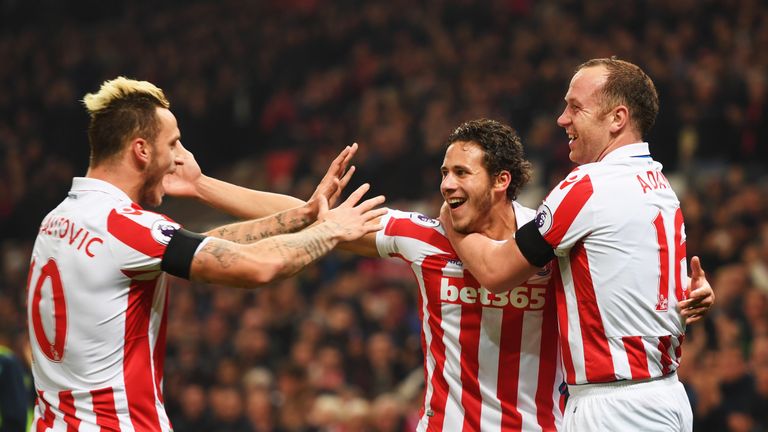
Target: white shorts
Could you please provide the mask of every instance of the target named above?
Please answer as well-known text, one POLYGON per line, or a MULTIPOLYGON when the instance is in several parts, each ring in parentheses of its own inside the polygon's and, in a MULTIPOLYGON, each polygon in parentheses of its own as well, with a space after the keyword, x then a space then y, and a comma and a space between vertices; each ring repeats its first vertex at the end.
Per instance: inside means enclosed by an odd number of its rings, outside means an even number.
POLYGON ((632 431, 655 432, 692 432, 693 415, 689 401, 683 385, 679 382, 676 372, 663 377, 640 381, 623 381, 611 383, 575 385, 568 386, 570 395, 567 403, 563 420, 563 432, 600 432, 605 431, 628 432, 632 431))

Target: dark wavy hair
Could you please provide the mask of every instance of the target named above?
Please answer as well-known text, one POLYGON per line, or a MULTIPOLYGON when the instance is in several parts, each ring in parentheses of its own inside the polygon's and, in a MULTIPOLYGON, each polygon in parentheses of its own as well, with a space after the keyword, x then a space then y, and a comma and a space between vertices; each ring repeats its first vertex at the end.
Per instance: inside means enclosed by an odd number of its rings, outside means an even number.
POLYGON ((463 123, 454 130, 446 140, 446 147, 457 141, 472 142, 478 145, 484 152, 483 163, 489 174, 495 176, 506 170, 511 174, 511 181, 506 193, 509 200, 514 200, 523 186, 530 180, 532 168, 530 163, 524 157, 524 152, 520 137, 514 129, 497 121, 488 119, 477 119, 463 123))

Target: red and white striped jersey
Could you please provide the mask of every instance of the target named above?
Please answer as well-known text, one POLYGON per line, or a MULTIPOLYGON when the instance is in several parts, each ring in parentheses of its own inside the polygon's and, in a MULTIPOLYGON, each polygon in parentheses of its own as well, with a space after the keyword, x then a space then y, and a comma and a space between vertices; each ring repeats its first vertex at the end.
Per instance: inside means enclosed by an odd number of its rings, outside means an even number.
MULTIPOLYGON (((548 266, 523 285, 499 294, 493 294, 481 286, 464 267, 444 234, 444 229, 437 220, 419 214, 390 210, 381 222, 385 228, 377 233, 377 247, 382 257, 398 257, 409 264, 417 280, 419 289, 419 313, 422 324, 421 342, 424 355, 424 370, 426 389, 418 431, 556 431, 561 422, 563 401, 559 390, 563 377, 557 341, 557 326, 554 293, 548 286, 551 270, 548 266)), ((535 212, 514 203, 518 226, 530 221, 535 212)))
POLYGON ((658 377, 674 371, 679 365, 685 325, 676 308, 678 301, 685 298, 687 283, 686 246, 682 212, 676 195, 662 172, 662 165, 650 158, 647 142, 622 147, 609 153, 601 162, 579 166, 550 193, 541 206, 536 217, 537 227, 558 256, 559 272, 552 276, 556 286, 559 326, 567 384, 597 383, 658 377))
POLYGON ((34 246, 28 282, 28 322, 33 358, 32 370, 38 396, 34 424, 37 431, 105 430, 170 431, 171 427, 164 408, 161 387, 162 383, 168 297, 160 264, 168 242, 179 225, 162 215, 144 210, 119 189, 109 183, 90 178, 75 178, 67 198, 44 218, 34 246))

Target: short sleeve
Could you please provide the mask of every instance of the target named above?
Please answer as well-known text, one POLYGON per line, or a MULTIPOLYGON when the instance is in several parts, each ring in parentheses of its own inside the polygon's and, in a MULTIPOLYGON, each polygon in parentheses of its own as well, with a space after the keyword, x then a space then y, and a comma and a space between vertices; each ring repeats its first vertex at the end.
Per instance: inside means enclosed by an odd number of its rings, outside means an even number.
POLYGON ((443 227, 437 219, 430 218, 418 212, 406 212, 390 209, 382 219, 383 229, 377 232, 376 238, 377 246, 380 256, 385 257, 398 256, 410 262, 415 262, 428 255, 453 253, 453 249, 444 234, 443 227))
POLYGON ((588 173, 577 169, 552 190, 538 209, 535 219, 536 225, 546 242, 551 245, 557 256, 565 256, 573 246, 593 229, 593 217, 590 202, 594 194, 592 179, 588 173))
POLYGON ((179 224, 164 215, 135 208, 126 208, 124 209, 113 209, 108 216, 107 229, 111 237, 111 249, 123 271, 159 272, 162 259, 168 244, 176 231, 181 228, 179 224))

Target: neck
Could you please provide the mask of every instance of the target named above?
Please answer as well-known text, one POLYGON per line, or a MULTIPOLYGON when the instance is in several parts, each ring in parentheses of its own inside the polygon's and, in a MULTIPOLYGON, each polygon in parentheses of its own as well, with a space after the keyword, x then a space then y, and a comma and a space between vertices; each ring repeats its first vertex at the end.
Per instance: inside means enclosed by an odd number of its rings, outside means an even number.
POLYGON ((516 217, 512 201, 503 199, 493 205, 490 211, 486 222, 479 232, 488 237, 494 240, 506 240, 512 237, 513 233, 515 233, 517 229, 516 217))
POLYGON ((634 134, 623 134, 618 136, 611 140, 611 141, 596 158, 595 161, 600 161, 613 151, 624 146, 638 143, 642 142, 642 138, 634 134))
POLYGON ((140 192, 142 185, 142 177, 141 172, 127 164, 120 162, 111 163, 107 162, 94 166, 90 166, 85 177, 101 180, 109 183, 126 193, 133 202, 138 203, 140 198, 140 192))

